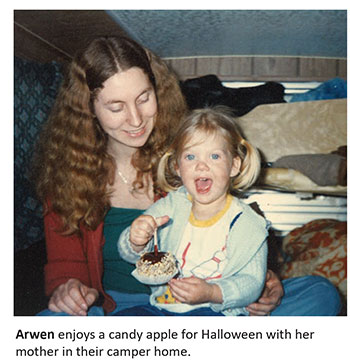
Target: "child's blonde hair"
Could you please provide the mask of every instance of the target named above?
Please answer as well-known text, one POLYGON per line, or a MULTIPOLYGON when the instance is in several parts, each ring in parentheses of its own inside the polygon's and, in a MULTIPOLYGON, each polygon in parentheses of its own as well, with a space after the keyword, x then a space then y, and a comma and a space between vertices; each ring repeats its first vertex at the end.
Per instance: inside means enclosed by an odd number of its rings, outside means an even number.
POLYGON ((197 131, 200 131, 212 135, 218 133, 224 137, 229 147, 229 150, 233 158, 238 156, 241 160, 241 164, 240 173, 231 179, 230 188, 230 193, 250 187, 256 180, 260 172, 260 157, 256 148, 243 138, 239 130, 233 117, 225 107, 215 107, 213 108, 197 109, 188 114, 184 119, 173 141, 165 155, 161 158, 158 169, 158 181, 159 187, 165 191, 175 190, 181 186, 182 182, 176 171, 181 153, 188 144, 197 131))

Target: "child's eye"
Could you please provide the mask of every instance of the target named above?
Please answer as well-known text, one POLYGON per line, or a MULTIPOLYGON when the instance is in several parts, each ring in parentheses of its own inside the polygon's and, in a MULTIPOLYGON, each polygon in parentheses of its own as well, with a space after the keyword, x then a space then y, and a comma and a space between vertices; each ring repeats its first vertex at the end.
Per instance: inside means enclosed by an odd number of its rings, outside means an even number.
POLYGON ((190 161, 195 159, 195 158, 194 154, 187 154, 186 156, 185 154, 185 159, 190 161))
POLYGON ((214 154, 211 154, 211 158, 214 160, 216 160, 220 158, 219 154, 216 153, 212 153, 214 154))

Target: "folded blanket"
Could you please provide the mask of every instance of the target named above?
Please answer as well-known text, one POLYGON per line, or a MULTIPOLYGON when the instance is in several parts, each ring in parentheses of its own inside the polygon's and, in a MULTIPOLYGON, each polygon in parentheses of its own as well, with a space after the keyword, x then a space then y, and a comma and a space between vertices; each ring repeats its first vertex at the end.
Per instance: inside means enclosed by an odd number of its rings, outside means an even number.
POLYGON ((261 173, 257 182, 256 186, 263 186, 276 190, 280 191, 299 192, 314 193, 332 195, 337 195, 346 196, 347 192, 347 186, 342 186, 338 185, 334 186, 320 186, 315 183, 309 178, 300 172, 294 169, 282 168, 262 168, 261 173))
POLYGON ((305 154, 285 156, 278 159, 276 162, 272 163, 272 168, 285 168, 297 170, 309 178, 315 183, 320 186, 334 186, 338 185, 342 186, 346 186, 347 182, 347 170, 346 159, 342 155, 330 153, 331 154, 305 154))

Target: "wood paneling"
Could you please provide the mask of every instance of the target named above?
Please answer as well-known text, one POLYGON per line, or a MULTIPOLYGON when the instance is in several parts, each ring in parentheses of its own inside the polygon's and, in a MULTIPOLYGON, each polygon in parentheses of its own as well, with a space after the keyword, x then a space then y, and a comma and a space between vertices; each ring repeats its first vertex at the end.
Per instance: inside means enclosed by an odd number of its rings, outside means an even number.
POLYGON ((262 77, 266 79, 266 77, 270 77, 282 79, 288 78, 297 75, 298 69, 298 62, 296 58, 286 57, 253 57, 253 74, 258 77, 262 77))
POLYGON ((166 59, 167 62, 174 70, 182 80, 189 78, 194 78, 209 74, 215 74, 221 79, 227 81, 317 81, 322 82, 337 77, 347 79, 347 59, 321 58, 295 57, 279 57, 269 56, 266 57, 238 56, 227 57, 204 57, 180 59, 166 59))
POLYGON ((329 78, 336 74, 337 74, 337 60, 333 59, 320 59, 316 58, 312 59, 308 58, 300 58, 300 77, 325 77, 329 78))
POLYGON ((194 77, 197 73, 196 66, 196 62, 191 58, 183 58, 181 59, 174 59, 170 61, 166 61, 173 69, 174 70, 181 70, 182 74, 187 76, 190 77, 194 77))
POLYGON ((338 74, 340 78, 347 79, 347 61, 345 60, 340 60, 336 63, 338 63, 338 67, 337 74, 338 74))
POLYGON ((248 77, 253 74, 253 57, 235 57, 233 62, 232 57, 222 57, 221 60, 219 70, 219 74, 223 76, 223 77, 227 76, 232 77, 248 77))

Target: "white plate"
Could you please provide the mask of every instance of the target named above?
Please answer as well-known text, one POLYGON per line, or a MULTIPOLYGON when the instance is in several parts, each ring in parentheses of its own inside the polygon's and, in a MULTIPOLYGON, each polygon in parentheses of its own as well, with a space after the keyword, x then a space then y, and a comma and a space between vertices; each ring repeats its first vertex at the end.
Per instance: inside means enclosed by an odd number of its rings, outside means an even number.
POLYGON ((171 274, 154 277, 144 276, 146 275, 140 275, 137 271, 137 269, 135 269, 131 274, 139 281, 142 283, 149 285, 160 285, 165 284, 171 280, 178 272, 178 269, 177 269, 171 274))

